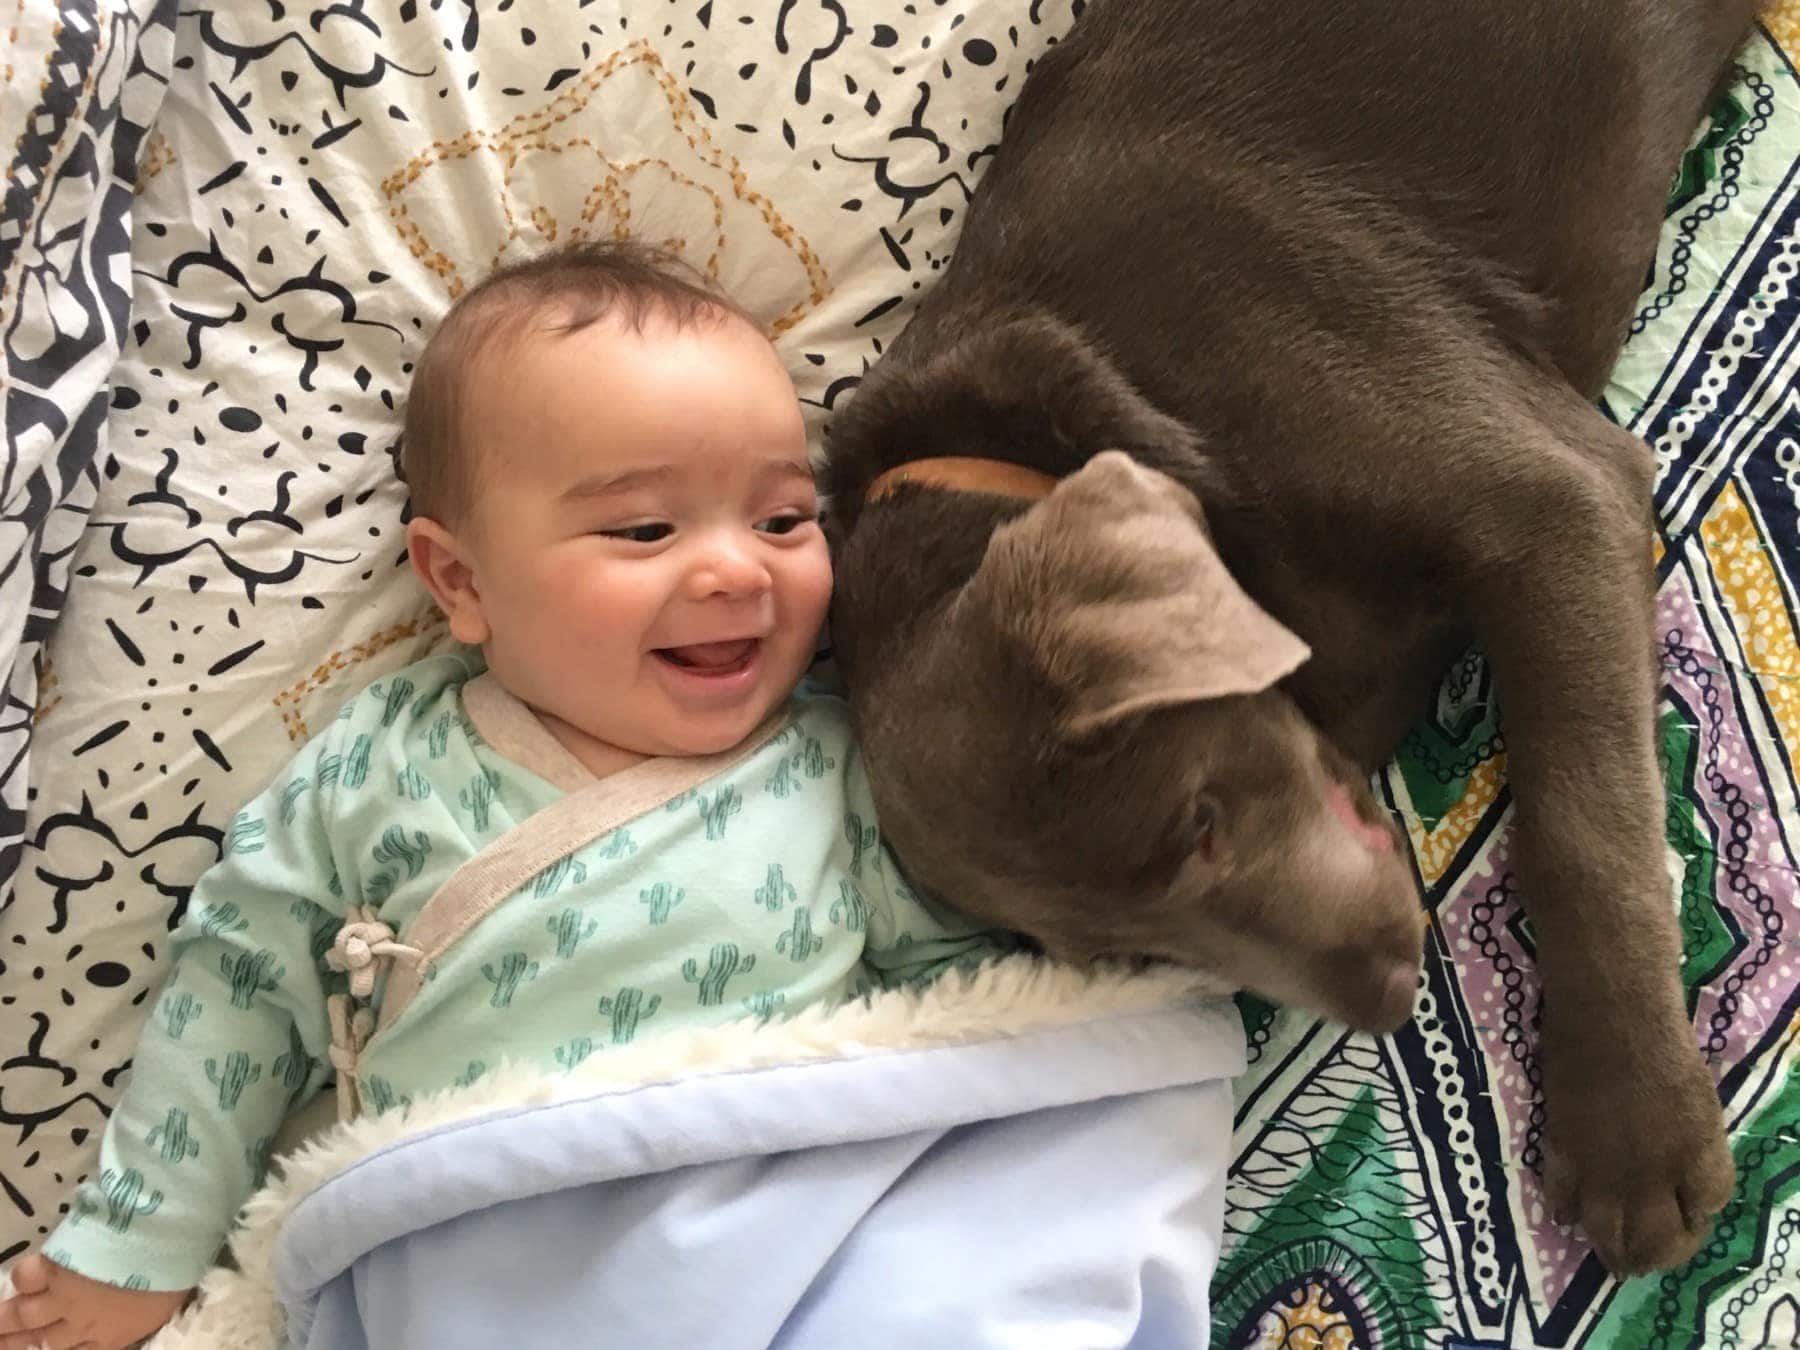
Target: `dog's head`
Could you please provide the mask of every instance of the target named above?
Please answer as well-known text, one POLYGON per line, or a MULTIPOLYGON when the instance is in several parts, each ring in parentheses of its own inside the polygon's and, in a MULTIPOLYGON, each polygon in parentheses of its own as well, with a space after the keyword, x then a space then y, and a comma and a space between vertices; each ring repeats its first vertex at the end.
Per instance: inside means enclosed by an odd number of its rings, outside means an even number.
POLYGON ((856 670, 858 715, 884 830, 916 877, 954 905, 1032 936, 1052 955, 1077 960, 1120 955, 1153 955, 1217 973, 1252 990, 1372 1029, 1393 1029, 1410 1014, 1422 948, 1422 913, 1407 857, 1361 776, 1321 738, 1277 683, 1308 659, 1307 647, 1238 588, 1210 541, 1198 499, 1173 479, 1117 452, 1102 453, 992 534, 971 579, 918 626, 904 654, 888 649, 879 670, 856 670))

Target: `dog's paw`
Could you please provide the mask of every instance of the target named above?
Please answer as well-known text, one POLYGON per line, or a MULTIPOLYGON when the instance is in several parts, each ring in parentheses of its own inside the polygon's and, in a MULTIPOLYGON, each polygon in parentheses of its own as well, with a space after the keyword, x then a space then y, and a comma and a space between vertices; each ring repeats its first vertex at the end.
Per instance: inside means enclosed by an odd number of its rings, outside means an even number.
POLYGON ((1677 1267, 1693 1257, 1710 1230, 1712 1219, 1734 1193, 1735 1173, 1716 1089, 1706 1068, 1684 1035, 1653 1070, 1638 1056, 1635 1073, 1602 1066, 1606 1052, 1572 1056, 1571 1071, 1552 1075, 1547 1083, 1548 1130, 1543 1181, 1551 1215, 1559 1223, 1579 1226, 1607 1269, 1619 1278, 1677 1267))

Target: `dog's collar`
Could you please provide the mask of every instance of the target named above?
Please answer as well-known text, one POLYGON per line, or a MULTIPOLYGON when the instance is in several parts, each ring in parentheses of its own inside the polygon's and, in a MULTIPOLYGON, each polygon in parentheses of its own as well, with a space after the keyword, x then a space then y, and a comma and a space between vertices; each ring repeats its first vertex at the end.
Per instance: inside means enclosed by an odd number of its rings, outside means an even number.
POLYGON ((953 490, 1036 500, 1048 495, 1058 480, 1052 476, 1008 461, 976 457, 947 456, 918 459, 893 467, 877 477, 865 493, 865 502, 874 502, 889 494, 902 483, 916 483, 953 490))

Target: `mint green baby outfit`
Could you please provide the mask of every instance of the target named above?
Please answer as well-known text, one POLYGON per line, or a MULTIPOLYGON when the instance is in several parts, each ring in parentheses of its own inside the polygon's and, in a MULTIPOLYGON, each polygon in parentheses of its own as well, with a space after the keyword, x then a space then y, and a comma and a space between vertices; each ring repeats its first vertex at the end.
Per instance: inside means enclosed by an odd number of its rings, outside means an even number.
POLYGON ((641 1036, 794 1010, 934 977, 1012 949, 1010 940, 933 906, 912 892, 881 841, 863 765, 841 700, 803 693, 737 753, 707 761, 654 760, 598 781, 468 655, 431 657, 370 685, 231 824, 222 860, 198 881, 173 944, 173 972, 142 1034, 129 1085, 102 1139, 100 1165, 44 1248, 51 1259, 94 1279, 161 1290, 192 1286, 214 1260, 237 1210, 260 1181, 278 1124, 320 1090, 335 1063, 363 1112, 382 1112, 432 1091, 471 1083, 504 1061, 563 1071, 641 1036), (547 838, 555 822, 578 815, 615 822, 596 837, 583 825, 571 850, 547 838), (535 849, 544 857, 513 885, 501 880, 535 849))

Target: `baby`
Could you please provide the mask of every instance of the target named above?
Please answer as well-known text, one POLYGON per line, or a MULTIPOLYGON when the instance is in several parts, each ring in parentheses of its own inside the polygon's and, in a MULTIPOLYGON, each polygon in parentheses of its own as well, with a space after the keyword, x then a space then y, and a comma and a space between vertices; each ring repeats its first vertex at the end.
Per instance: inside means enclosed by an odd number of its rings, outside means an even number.
POLYGON ((199 880, 175 942, 173 973, 141 1036, 130 1084, 105 1132, 99 1166, 41 1252, 15 1265, 16 1296, 0 1308, 0 1347, 128 1346, 165 1324, 218 1254, 234 1215, 260 1181, 277 1127, 336 1073, 340 1116, 381 1112, 479 1077, 504 1060, 563 1070, 636 1036, 797 1009, 975 964, 1009 945, 913 895, 883 845, 843 703, 796 689, 813 653, 832 585, 796 393, 769 342, 745 314, 652 249, 591 243, 504 268, 457 302, 422 356, 408 397, 403 458, 417 515, 407 528, 411 562, 471 655, 435 656, 371 684, 232 822, 222 860, 199 880))

